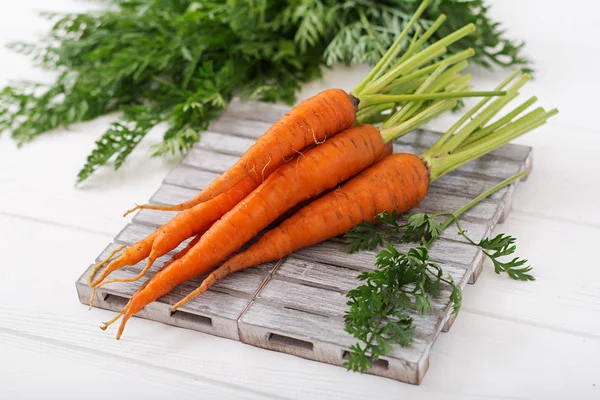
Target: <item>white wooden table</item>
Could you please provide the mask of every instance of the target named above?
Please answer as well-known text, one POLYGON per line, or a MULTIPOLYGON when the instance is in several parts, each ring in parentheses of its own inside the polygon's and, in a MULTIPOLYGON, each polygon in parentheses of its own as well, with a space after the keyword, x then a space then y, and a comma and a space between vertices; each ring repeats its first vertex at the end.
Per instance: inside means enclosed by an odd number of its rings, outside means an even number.
MULTIPOLYGON (((511 35, 527 40, 527 54, 536 61, 537 77, 523 92, 537 95, 548 108, 559 106, 561 114, 542 128, 517 141, 534 147, 534 170, 527 183, 518 188, 510 217, 498 230, 518 237, 518 255, 530 258, 538 281, 522 284, 494 274, 489 264, 476 284, 465 289, 463 310, 450 332, 439 337, 432 354, 432 366, 420 387, 371 376, 357 375, 336 367, 250 347, 236 342, 139 319, 131 320, 124 340, 116 343, 113 333, 99 331, 98 324, 113 314, 95 309, 89 313, 76 299, 74 280, 125 223, 120 213, 134 203, 147 200, 177 160, 147 159, 148 146, 160 139, 160 131, 148 137, 121 171, 102 170, 82 188, 74 189, 74 177, 96 140, 114 119, 114 115, 47 135, 19 150, 6 134, 0 137, 0 349, 0 399, 52 398, 72 399, 199 398, 394 398, 411 399, 519 398, 600 399, 600 270, 595 252, 600 238, 600 168, 597 163, 600 147, 597 92, 600 88, 600 27, 599 6, 590 1, 506 0, 495 5, 493 15, 506 23, 511 35)), ((0 15, 0 42, 32 38, 48 26, 34 15, 33 8, 51 7, 55 10, 71 11, 91 5, 74 1, 23 0, 3 6, 0 15)), ((306 86, 300 96, 304 98, 326 87, 352 88, 367 68, 338 69, 326 72, 324 80, 306 86)), ((0 85, 16 78, 45 78, 26 61, 3 48, 0 52, 0 85)), ((489 88, 505 74, 474 71, 476 87, 489 88)), ((449 116, 429 125, 441 130, 455 118, 449 116)))

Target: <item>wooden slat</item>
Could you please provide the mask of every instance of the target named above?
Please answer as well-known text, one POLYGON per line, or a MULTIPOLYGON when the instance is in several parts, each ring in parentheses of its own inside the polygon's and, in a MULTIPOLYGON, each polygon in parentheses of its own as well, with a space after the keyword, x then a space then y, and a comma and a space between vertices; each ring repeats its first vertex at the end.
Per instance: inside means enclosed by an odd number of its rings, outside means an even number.
MULTIPOLYGON (((291 282, 301 283, 301 284, 344 294, 357 286, 356 278, 362 271, 341 266, 336 266, 298 258, 294 255, 286 258, 276 270, 273 275, 273 280, 282 279, 291 282)), ((439 262, 440 266, 455 279, 458 286, 463 285, 466 281, 465 273, 466 269, 462 267, 457 267, 447 263, 439 262)))
POLYGON ((266 132, 272 124, 260 121, 240 118, 239 116, 233 117, 226 114, 211 124, 209 129, 214 132, 224 133, 224 134, 249 138, 256 139, 266 132))
POLYGON ((201 139, 197 147, 197 148, 236 156, 240 156, 254 143, 254 139, 250 139, 241 137, 233 136, 216 132, 208 131, 202 133, 201 139))
POLYGON ((233 165, 239 158, 236 156, 226 154, 216 153, 213 151, 202 149, 194 149, 190 151, 182 161, 182 164, 202 169, 209 172, 222 173, 233 165))
MULTIPOLYGON (((232 339, 239 340, 239 336, 237 332, 237 320, 249 303, 250 299, 214 291, 208 292, 180 308, 181 313, 171 315, 170 307, 196 287, 190 284, 184 284, 175 288, 172 292, 149 305, 139 312, 136 316, 157 321, 168 324, 204 332, 232 339)), ((144 278, 139 281, 130 283, 117 283, 105 286, 97 290, 94 299, 94 306, 115 311, 120 310, 146 279, 144 278)), ((76 283, 80 301, 85 304, 89 301, 91 291, 86 282, 88 270, 76 283)), ((120 272, 115 276, 124 276, 125 272, 120 272)))
POLYGON ((224 114, 228 116, 245 119, 266 122, 272 124, 285 115, 291 109, 289 106, 255 101, 242 101, 238 98, 233 98, 224 114))
POLYGON ((195 189, 185 188, 178 186, 164 183, 151 198, 150 201, 151 204, 157 204, 168 205, 177 204, 193 197, 197 194, 199 189, 195 189))
MULTIPOLYGON (((163 225, 171 220, 177 213, 176 211, 168 211, 154 210, 144 209, 137 212, 133 219, 133 223, 144 224, 154 227, 157 227, 163 225)), ((186 198, 185 196, 180 198, 186 198)))
POLYGON ((219 174, 206 171, 201 171, 181 164, 169 174, 165 180, 165 183, 187 188, 200 189, 205 187, 216 178, 219 174))

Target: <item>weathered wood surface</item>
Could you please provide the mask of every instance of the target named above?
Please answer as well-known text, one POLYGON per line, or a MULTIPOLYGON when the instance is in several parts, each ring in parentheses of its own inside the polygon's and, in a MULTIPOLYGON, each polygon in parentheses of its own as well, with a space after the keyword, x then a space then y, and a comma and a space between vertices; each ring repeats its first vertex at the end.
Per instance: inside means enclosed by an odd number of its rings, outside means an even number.
MULTIPOLYGON (((344 331, 343 316, 346 309, 345 293, 357 285, 356 276, 362 271, 373 269, 376 251, 345 254, 342 240, 334 239, 299 251, 277 263, 271 263, 234 274, 213 286, 208 292, 192 301, 172 315, 169 307, 196 287, 203 276, 184 284, 138 313, 140 317, 241 341, 251 345, 337 365, 341 365, 355 339, 344 331)), ((259 103, 234 101, 222 117, 213 123, 197 145, 167 177, 149 201, 155 204, 172 204, 181 202, 191 197, 234 163, 238 158, 272 123, 286 112, 286 107, 259 103)), ((530 170, 532 165, 531 148, 510 144, 459 169, 432 184, 427 197, 414 211, 432 213, 457 209, 486 189, 521 170, 530 170)), ((445 286, 428 315, 414 315, 417 335, 412 345, 406 349, 396 346, 390 354, 375 364, 370 373, 410 383, 420 383, 429 365, 429 353, 439 333, 449 329, 455 317, 451 313, 450 290, 445 286)), ((476 280, 482 268, 482 252, 470 245, 452 229, 448 229, 431 249, 431 257, 462 287, 476 280)), ((463 215, 463 226, 475 240, 487 237, 498 222, 503 220, 510 210, 512 195, 518 182, 485 200, 463 215)), ((171 218, 175 213, 141 210, 94 261, 102 259, 117 246, 135 243, 171 218)), ((110 284, 98 290, 94 299, 94 306, 119 311, 146 278, 137 282, 110 284)), ((395 144, 394 151, 420 153, 436 141, 440 134, 426 131, 419 131, 407 135, 395 144)), ((86 285, 91 265, 75 283, 81 303, 87 304, 92 290, 86 285)), ((117 278, 134 276, 144 267, 143 263, 125 268, 110 276, 117 278)), ((187 240, 179 248, 159 259, 149 272, 155 273, 174 252, 186 245, 187 240)))

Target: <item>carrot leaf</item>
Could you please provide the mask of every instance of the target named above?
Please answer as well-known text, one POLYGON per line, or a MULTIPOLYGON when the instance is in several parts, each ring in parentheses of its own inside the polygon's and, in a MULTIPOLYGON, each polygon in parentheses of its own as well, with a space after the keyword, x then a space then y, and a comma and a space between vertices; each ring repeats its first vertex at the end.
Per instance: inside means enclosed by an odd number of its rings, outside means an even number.
POLYGON ((492 261, 496 275, 505 272, 513 280, 532 281, 536 279, 529 273, 533 268, 529 266, 525 266, 527 260, 516 257, 509 261, 501 261, 500 258, 506 256, 511 255, 516 251, 515 238, 501 233, 491 239, 487 238, 483 238, 480 242, 475 243, 467 236, 465 231, 461 228, 459 222, 455 221, 458 228, 458 233, 469 241, 482 249, 484 254, 492 261))
POLYGON ((358 343, 351 348, 353 352, 343 365, 351 370, 365 372, 372 364, 391 350, 393 344, 410 345, 414 336, 415 328, 412 320, 415 313, 427 314, 431 307, 431 299, 439 296, 443 285, 450 285, 453 297, 457 302, 455 306, 457 312, 460 306, 459 297, 460 290, 454 283, 451 277, 445 277, 441 267, 429 259, 429 251, 426 245, 410 248, 406 253, 399 250, 388 241, 377 255, 375 271, 362 273, 358 278, 365 283, 347 293, 349 310, 345 316, 346 331, 356 337, 362 344, 358 343))

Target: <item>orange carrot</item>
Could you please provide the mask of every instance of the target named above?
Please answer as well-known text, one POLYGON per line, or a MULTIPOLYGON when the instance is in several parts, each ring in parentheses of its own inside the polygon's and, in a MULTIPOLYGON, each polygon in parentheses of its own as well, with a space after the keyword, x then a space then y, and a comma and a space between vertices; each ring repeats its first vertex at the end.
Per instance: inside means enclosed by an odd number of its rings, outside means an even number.
POLYGON ((205 230, 213 223, 221 217, 245 197, 247 193, 257 187, 254 180, 248 177, 223 194, 219 195, 207 202, 202 203, 179 213, 167 223, 159 228, 152 234, 133 245, 118 258, 112 261, 99 277, 91 283, 91 287, 98 287, 105 284, 117 282, 130 282, 141 278, 150 268, 156 259, 166 254, 188 238, 205 230), (132 278, 103 281, 109 274, 125 266, 134 265, 141 261, 148 256, 148 262, 146 266, 137 276, 132 278))
POLYGON ((139 205, 127 211, 126 215, 138 209, 174 210, 183 210, 210 199, 228 190, 247 177, 251 177, 258 185, 275 170, 281 165, 310 145, 321 142, 334 135, 352 126, 355 122, 358 100, 353 96, 340 89, 328 89, 300 103, 265 132, 245 153, 238 162, 193 198, 181 204, 169 206, 139 205))
POLYGON ((173 255, 169 261, 162 266, 162 268, 164 268, 183 257, 188 251, 196 245, 200 239, 204 231, 200 231, 183 249, 173 255))
POLYGON ((402 153, 389 156, 369 168, 340 187, 315 200, 274 229, 267 232, 256 242, 243 252, 236 254, 209 275, 196 290, 175 305, 173 311, 204 292, 216 282, 234 272, 270 261, 277 260, 294 251, 345 233, 364 220, 375 223, 375 216, 383 211, 403 213, 420 203, 426 194, 429 186, 429 171, 423 160, 415 155, 402 153))

